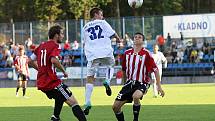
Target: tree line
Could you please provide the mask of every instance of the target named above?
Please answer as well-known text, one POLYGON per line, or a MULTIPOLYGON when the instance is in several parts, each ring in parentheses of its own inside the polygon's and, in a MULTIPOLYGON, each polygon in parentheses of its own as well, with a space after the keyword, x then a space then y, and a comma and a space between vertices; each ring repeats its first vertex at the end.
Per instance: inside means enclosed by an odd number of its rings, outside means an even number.
POLYGON ((127 0, 0 0, 0 22, 8 23, 9 22, 37 21, 53 21, 57 20, 76 19, 89 19, 89 10, 93 7, 101 7, 104 11, 105 17, 116 17, 116 18, 128 16, 152 16, 156 15, 160 16, 167 15, 185 14, 202 13, 210 13, 215 11, 215 0, 144 0, 143 6, 137 9, 133 9, 128 6, 127 0))

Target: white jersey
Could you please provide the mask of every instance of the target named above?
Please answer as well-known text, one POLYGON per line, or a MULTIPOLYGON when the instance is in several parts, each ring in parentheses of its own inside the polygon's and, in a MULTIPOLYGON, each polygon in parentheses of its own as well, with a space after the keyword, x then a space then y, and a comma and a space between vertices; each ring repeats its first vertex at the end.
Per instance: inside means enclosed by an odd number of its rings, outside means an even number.
POLYGON ((111 45, 111 41, 110 37, 114 35, 115 33, 115 32, 109 24, 104 20, 92 20, 85 25, 83 29, 84 41, 84 49, 86 57, 88 61, 91 61, 98 58, 111 57, 113 57, 113 49, 111 45))
POLYGON ((152 53, 152 58, 153 56, 154 61, 157 66, 159 70, 160 74, 162 74, 162 63, 166 64, 164 65, 167 66, 167 61, 165 57, 162 52, 159 51, 155 54, 156 53, 152 53))

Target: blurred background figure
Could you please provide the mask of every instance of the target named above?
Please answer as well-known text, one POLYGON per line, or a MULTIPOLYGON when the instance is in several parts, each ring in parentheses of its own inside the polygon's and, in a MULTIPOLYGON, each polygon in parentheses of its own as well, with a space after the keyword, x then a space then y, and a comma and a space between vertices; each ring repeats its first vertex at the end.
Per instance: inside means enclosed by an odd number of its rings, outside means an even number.
MULTIPOLYGON (((153 47, 153 51, 152 56, 156 65, 157 65, 159 72, 160 76, 160 80, 161 82, 162 74, 162 66, 163 64, 165 69, 167 66, 167 60, 163 54, 163 53, 159 51, 159 47, 158 44, 154 44, 153 47)), ((157 87, 155 75, 156 74, 152 73, 151 76, 153 88, 153 92, 155 99, 158 95, 158 92, 157 87)))
POLYGON ((16 78, 18 78, 17 82, 16 97, 20 96, 18 94, 18 92, 20 87, 24 88, 23 89, 23 97, 27 98, 29 98, 24 95, 26 94, 27 82, 29 77, 28 62, 28 58, 25 54, 25 49, 23 45, 22 44, 19 48, 19 54, 20 55, 16 56, 15 62, 14 60, 14 64, 18 77, 16 78))
POLYGON ((79 44, 77 40, 75 40, 72 44, 72 50, 77 50, 79 48, 79 44))
POLYGON ((162 34, 158 35, 157 39, 157 43, 159 46, 161 52, 165 51, 164 50, 165 40, 162 34))

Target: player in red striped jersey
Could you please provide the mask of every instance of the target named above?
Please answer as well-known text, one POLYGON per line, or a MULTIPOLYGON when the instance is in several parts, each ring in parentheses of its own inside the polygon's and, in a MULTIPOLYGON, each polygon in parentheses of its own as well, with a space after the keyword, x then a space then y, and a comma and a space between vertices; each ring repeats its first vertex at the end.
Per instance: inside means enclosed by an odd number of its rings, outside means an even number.
POLYGON ((126 103, 130 103, 134 100, 133 109, 133 113, 134 117, 133 121, 138 121, 139 114, 140 108, 140 100, 141 100, 143 96, 147 91, 150 86, 150 80, 149 75, 153 72, 155 73, 157 84, 158 91, 163 98, 165 94, 161 87, 160 81, 160 77, 158 69, 153 59, 148 50, 147 50, 142 46, 144 41, 144 35, 141 33, 136 33, 134 36, 134 47, 125 51, 122 63, 123 77, 123 79, 125 83, 121 90, 118 94, 112 107, 118 121, 124 121, 124 117, 123 113, 121 109, 124 104, 126 103))
POLYGON ((27 82, 29 76, 28 63, 28 57, 25 55, 25 51, 24 46, 20 45, 19 50, 19 54, 20 55, 16 56, 14 63, 16 71, 18 75, 17 86, 16 93, 16 97, 18 97, 18 91, 21 86, 23 89, 23 97, 27 97, 25 96, 26 92, 27 82))

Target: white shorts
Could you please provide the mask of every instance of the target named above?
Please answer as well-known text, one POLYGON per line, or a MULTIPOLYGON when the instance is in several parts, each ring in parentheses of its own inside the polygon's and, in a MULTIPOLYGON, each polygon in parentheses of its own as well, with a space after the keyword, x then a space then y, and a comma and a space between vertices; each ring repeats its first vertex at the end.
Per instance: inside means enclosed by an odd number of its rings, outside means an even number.
POLYGON ((98 58, 91 61, 88 61, 87 66, 87 76, 94 76, 96 72, 96 70, 99 66, 103 66, 112 67, 115 65, 115 61, 114 57, 106 57, 104 58, 98 58))

